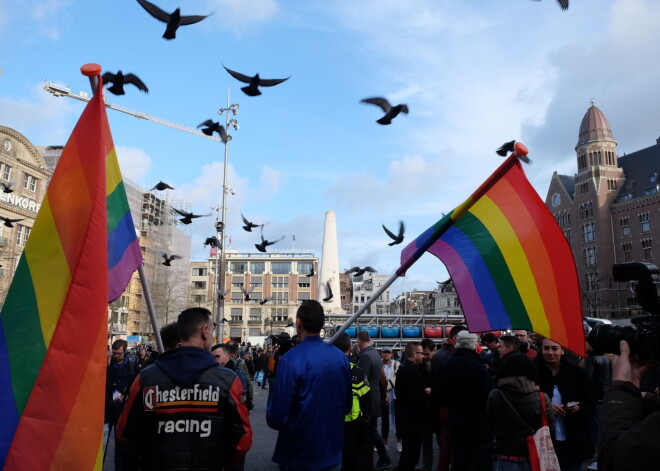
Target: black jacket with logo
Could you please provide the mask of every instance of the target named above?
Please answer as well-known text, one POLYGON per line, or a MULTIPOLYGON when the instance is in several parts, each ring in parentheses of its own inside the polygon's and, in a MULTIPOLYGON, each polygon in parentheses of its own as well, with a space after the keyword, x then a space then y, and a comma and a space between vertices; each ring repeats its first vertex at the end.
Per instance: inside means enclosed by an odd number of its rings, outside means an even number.
POLYGON ((127 404, 117 426, 117 440, 133 449, 135 460, 128 469, 155 470, 217 470, 228 466, 245 455, 251 446, 252 432, 246 407, 240 397, 244 389, 237 376, 231 371, 218 365, 210 352, 196 347, 179 347, 160 356, 154 364, 141 371, 131 388, 127 404))

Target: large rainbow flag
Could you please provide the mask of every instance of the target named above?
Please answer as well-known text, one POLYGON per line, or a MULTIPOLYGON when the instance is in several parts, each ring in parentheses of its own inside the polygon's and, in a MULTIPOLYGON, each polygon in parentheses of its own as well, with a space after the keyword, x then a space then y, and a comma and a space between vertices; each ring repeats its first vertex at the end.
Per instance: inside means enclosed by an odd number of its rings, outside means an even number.
MULTIPOLYGON (((129 230, 124 218, 128 206, 115 206, 123 187, 101 93, 96 93, 85 109, 63 151, 21 257, 0 316, 0 468, 7 470, 77 469, 82 470, 101 469, 107 334, 107 304, 109 297, 109 254, 117 248, 109 240, 130 240, 124 246, 124 252, 131 249, 130 235, 124 238, 118 236, 117 227, 129 230)), ((123 263, 125 256, 118 256, 124 268, 132 264, 123 263)), ((129 280, 125 274, 114 279, 129 280)))
POLYGON ((401 252, 401 266, 397 272, 400 277, 426 250, 440 258, 446 266, 455 285, 469 330, 475 332, 504 329, 528 329, 540 334, 579 354, 584 354, 584 343, 579 286, 575 264, 570 247, 556 221, 525 176, 518 158, 513 153, 470 198, 427 230, 401 252))

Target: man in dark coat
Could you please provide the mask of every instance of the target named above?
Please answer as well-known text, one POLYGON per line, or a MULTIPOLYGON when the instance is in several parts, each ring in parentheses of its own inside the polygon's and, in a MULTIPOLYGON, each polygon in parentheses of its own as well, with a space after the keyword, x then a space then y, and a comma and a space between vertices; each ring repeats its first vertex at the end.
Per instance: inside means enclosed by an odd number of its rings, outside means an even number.
POLYGON ((462 330, 456 337, 456 349, 453 355, 441 364, 438 370, 440 381, 435 382, 439 385, 438 398, 441 406, 448 409, 448 423, 452 446, 452 471, 460 471, 472 469, 485 470, 492 470, 492 445, 493 437, 488 420, 486 410, 488 397, 493 387, 486 365, 475 350, 478 342, 478 336, 462 330))

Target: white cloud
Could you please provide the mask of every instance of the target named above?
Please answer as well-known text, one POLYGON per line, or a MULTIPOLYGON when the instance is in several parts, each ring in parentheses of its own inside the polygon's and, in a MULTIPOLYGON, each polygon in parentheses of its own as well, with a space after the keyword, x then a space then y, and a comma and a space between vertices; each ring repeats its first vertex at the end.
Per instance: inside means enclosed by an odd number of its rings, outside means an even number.
POLYGON ((206 21, 210 23, 214 23, 222 28, 233 32, 239 35, 251 27, 265 23, 272 19, 279 13, 280 9, 276 0, 206 0, 200 8, 204 8, 213 13, 206 21))
POLYGON ((148 174, 151 168, 152 160, 150 156, 142 149, 126 147, 126 146, 117 145, 115 147, 122 174, 136 182, 142 181, 143 177, 148 174))

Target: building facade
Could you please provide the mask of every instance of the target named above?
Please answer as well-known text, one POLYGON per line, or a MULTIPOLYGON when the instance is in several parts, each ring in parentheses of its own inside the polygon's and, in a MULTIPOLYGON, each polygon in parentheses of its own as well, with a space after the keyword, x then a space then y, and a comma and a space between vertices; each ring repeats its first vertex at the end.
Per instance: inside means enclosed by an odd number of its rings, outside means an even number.
POLYGON ((576 150, 577 173, 572 176, 553 174, 546 198, 546 204, 562 229, 575 258, 581 288, 583 316, 616 319, 627 319, 639 313, 638 303, 628 284, 614 281, 612 275, 612 264, 630 262, 657 263, 654 249, 660 242, 660 139, 652 146, 624 156, 618 156, 617 143, 605 115, 592 103, 581 122, 576 150))
MULTIPOLYGON (((367 302, 374 296, 375 292, 379 290, 385 282, 389 280, 390 276, 366 272, 362 275, 357 277, 352 277, 350 280, 352 286, 351 290, 353 303, 351 309, 345 312, 352 313, 357 312, 367 302)), ((367 307, 365 314, 389 314, 391 306, 390 290, 389 286, 378 298, 367 307)))

